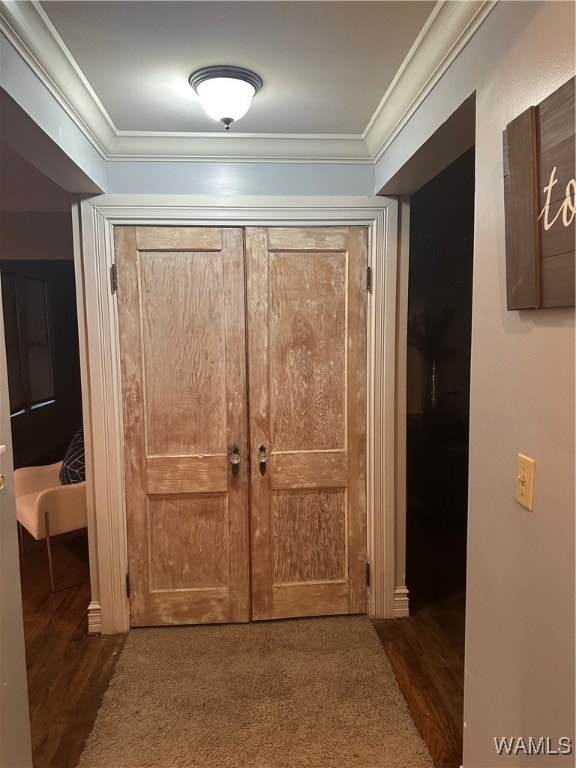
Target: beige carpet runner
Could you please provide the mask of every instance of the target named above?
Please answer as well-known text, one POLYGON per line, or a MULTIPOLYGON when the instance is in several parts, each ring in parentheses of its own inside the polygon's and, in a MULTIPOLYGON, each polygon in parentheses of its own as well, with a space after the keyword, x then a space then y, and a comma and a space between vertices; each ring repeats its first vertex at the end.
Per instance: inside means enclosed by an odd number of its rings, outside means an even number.
POLYGON ((353 768, 430 768, 433 763, 412 721, 385 654, 368 618, 355 616, 211 626, 131 630, 79 765, 83 768, 353 768))

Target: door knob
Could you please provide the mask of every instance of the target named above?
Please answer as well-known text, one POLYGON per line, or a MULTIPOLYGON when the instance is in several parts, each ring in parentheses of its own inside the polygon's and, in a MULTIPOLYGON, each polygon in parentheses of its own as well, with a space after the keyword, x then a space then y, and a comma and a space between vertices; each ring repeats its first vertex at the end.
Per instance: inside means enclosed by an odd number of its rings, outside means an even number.
POLYGON ((269 456, 264 445, 260 445, 257 457, 259 465, 260 474, 264 475, 266 472, 267 463, 269 459, 269 456))
POLYGON ((232 474, 235 478, 238 475, 241 458, 239 449, 236 444, 232 449, 232 450, 229 456, 229 461, 231 465, 232 474))

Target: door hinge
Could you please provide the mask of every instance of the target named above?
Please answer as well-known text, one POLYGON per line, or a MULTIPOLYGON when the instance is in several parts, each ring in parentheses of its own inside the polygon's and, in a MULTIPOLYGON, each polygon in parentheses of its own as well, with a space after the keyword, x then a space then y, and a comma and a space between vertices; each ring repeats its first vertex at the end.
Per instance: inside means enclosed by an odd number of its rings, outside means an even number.
POLYGON ((370 293, 372 293, 372 267, 368 266, 367 268, 366 283, 366 290, 370 293))
POLYGON ((127 598, 131 598, 131 585, 130 576, 127 572, 126 577, 126 594, 127 598))
POLYGON ((371 563, 367 562, 365 567, 366 581, 366 586, 369 587, 371 579, 370 578, 371 574, 370 569, 370 564, 371 563))
POLYGON ((113 294, 117 292, 118 287, 117 268, 116 264, 112 264, 110 268, 110 273, 111 293, 113 294))

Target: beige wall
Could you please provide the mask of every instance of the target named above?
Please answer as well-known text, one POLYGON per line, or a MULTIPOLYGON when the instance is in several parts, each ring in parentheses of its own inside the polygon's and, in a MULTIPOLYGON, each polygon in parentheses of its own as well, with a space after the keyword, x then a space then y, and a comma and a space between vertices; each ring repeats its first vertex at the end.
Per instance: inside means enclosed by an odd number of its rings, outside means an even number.
POLYGON ((37 260, 73 260, 72 223, 70 211, 58 212, 34 211, 21 211, 17 212, 3 211, 0 217, 0 259, 37 260))
MULTIPOLYGON (((9 407, 4 341, 0 345, 0 444, 6 446, 6 450, 0 454, 0 471, 7 481, 0 493, 0 563, 1 567, 0 582, 0 768, 31 768, 32 764, 23 624, 22 607, 13 478, 9 407)), ((4 339, 4 326, 0 291, 0 339, 4 339)))
POLYGON ((506 311, 502 133, 508 122, 527 108, 541 101, 574 74, 574 4, 561 2, 500 2, 388 151, 376 170, 380 189, 469 94, 476 90, 476 194, 472 355, 467 628, 465 686, 464 768, 494 768, 504 766, 573 766, 576 758, 556 755, 498 757, 493 737, 551 737, 570 736, 574 741, 574 540, 574 309, 510 312, 506 311), (536 458, 535 505, 530 513, 513 501, 517 452, 536 458))

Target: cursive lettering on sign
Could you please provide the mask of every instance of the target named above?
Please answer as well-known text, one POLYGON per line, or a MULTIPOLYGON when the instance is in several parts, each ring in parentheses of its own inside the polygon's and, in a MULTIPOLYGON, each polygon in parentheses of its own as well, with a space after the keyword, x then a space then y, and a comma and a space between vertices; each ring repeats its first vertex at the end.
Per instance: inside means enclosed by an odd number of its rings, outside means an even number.
POLYGON ((548 184, 544 187, 543 191, 546 196, 546 202, 538 218, 543 220, 544 230, 549 231, 561 215, 563 224, 566 228, 570 225, 576 216, 576 179, 571 179, 567 184, 565 198, 556 214, 552 220, 549 219, 550 211, 550 200, 553 188, 558 182, 556 176, 557 166, 553 167, 548 184))

